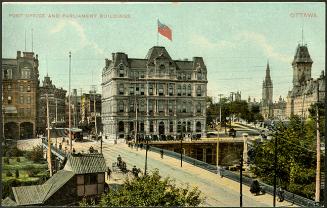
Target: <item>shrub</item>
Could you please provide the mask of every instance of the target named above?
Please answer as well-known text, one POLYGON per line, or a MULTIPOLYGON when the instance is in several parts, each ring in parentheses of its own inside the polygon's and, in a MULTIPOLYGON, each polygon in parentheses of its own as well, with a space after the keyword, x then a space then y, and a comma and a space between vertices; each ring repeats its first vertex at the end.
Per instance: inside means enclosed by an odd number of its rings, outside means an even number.
POLYGON ((258 181, 256 180, 254 180, 251 185, 250 190, 251 193, 254 194, 258 195, 260 192, 260 185, 258 181))
POLYGON ((19 170, 16 169, 15 172, 15 177, 18 178, 19 178, 19 170))
POLYGON ((27 170, 27 173, 29 177, 33 177, 37 175, 40 171, 36 169, 31 169, 27 170))
POLYGON ((12 177, 13 176, 11 172, 9 171, 7 171, 6 174, 7 177, 12 177))
POLYGON ((21 161, 19 156, 18 158, 17 156, 16 161, 19 163, 21 161))
POLYGON ((41 145, 39 145, 34 147, 33 147, 32 151, 28 152, 27 157, 28 159, 33 161, 35 162, 39 162, 44 160, 43 157, 43 149, 41 145))
POLYGON ((9 164, 9 158, 7 157, 4 158, 4 163, 7 164, 9 164))

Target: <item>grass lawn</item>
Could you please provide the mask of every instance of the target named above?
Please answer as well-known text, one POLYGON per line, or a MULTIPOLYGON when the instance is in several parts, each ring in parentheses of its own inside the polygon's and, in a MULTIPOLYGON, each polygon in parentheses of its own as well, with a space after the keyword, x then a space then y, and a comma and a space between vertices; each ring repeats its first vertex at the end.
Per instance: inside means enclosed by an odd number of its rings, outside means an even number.
POLYGON ((7 181, 11 179, 16 179, 22 182, 31 181, 35 181, 39 180, 40 177, 45 176, 49 173, 47 173, 47 168, 48 168, 46 163, 35 163, 31 161, 24 157, 19 157, 21 162, 17 162, 17 157, 10 157, 9 162, 9 164, 4 163, 4 159, 7 157, 3 157, 2 160, 3 168, 2 177, 3 181, 7 181), (35 170, 38 172, 35 176, 31 177, 28 176, 28 170, 35 170), (19 178, 15 178, 15 171, 18 170, 19 172, 19 178), (9 177, 5 174, 9 171, 11 172, 13 176, 9 177))

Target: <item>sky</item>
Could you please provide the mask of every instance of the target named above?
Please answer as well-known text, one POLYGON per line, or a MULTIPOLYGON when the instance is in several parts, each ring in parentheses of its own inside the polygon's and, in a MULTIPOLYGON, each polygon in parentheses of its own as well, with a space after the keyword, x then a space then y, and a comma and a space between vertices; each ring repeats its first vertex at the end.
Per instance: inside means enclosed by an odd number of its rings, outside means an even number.
POLYGON ((72 51, 72 71, 71 88, 84 92, 89 92, 91 85, 96 85, 97 91, 101 92, 101 75, 105 62, 105 58, 113 59, 111 54, 115 52, 126 52, 129 58, 145 58, 149 49, 157 44, 166 48, 171 57, 175 60, 202 56, 207 67, 208 79, 207 94, 218 101, 218 93, 228 97, 231 92, 241 91, 242 99, 247 99, 249 95, 259 101, 262 94, 262 83, 264 79, 268 59, 274 88, 272 97, 276 100, 281 96, 285 99, 288 91, 292 88, 293 69, 291 65, 297 45, 302 42, 307 45, 313 62, 312 71, 312 77, 317 78, 325 68, 325 3, 182 3, 178 2, 162 3, 95 3, 91 4, 81 3, 2 3, 2 58, 15 58, 18 50, 25 51, 25 30, 26 32, 26 51, 32 51, 32 29, 33 31, 33 50, 39 57, 39 69, 41 84, 44 76, 48 73, 56 86, 68 89, 69 51, 72 51), (172 29, 173 40, 171 41, 157 33, 157 19, 172 29), (78 15, 89 15, 87 19, 78 15))

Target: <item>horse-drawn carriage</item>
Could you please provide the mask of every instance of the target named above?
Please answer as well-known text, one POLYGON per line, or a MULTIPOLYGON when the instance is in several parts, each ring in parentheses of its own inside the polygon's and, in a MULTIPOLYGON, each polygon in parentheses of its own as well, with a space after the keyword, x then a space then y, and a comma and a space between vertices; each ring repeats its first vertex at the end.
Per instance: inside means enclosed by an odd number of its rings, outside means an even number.
POLYGON ((123 161, 121 157, 120 158, 120 154, 117 158, 117 162, 114 162, 112 165, 112 167, 113 171, 117 171, 119 170, 123 172, 124 173, 128 172, 127 171, 127 166, 125 161, 123 161))

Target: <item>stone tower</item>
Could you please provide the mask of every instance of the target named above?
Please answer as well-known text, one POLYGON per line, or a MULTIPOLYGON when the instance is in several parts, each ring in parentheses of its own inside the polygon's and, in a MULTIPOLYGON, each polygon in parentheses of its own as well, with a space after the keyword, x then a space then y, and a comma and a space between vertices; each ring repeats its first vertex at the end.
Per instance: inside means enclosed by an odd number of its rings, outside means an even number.
POLYGON ((264 118, 266 119, 272 117, 273 112, 272 108, 273 100, 273 84, 270 75, 270 71, 269 62, 267 62, 266 73, 265 80, 264 78, 262 89, 262 101, 261 112, 264 118))
POLYGON ((296 50, 296 51, 293 62, 292 61, 293 75, 293 85, 294 87, 304 85, 307 81, 311 79, 311 70, 312 64, 313 62, 311 58, 308 50, 307 45, 301 45, 299 44, 296 50))
POLYGON ((268 105, 266 104, 271 104, 273 101, 273 84, 270 76, 270 72, 269 61, 267 64, 266 70, 266 74, 264 82, 263 80, 262 94, 262 98, 263 104, 268 105))

